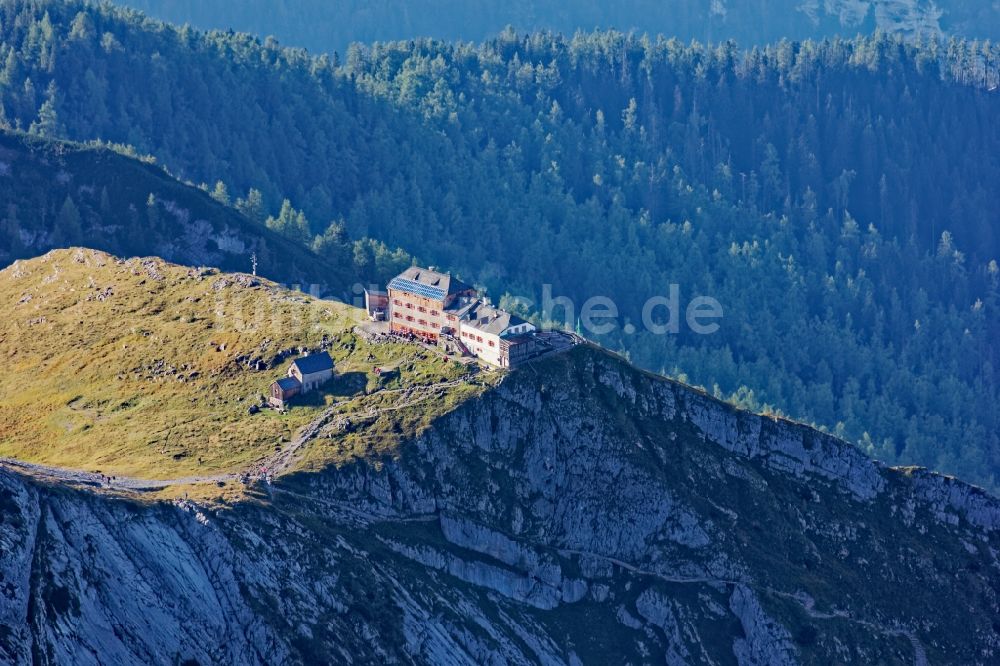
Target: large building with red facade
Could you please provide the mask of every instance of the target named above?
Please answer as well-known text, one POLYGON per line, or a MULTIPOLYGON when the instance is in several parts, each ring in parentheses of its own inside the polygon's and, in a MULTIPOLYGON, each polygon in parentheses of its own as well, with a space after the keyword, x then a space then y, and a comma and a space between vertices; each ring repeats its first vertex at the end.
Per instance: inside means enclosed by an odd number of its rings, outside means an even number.
POLYGON ((389 282, 387 289, 388 294, 390 329, 394 334, 410 334, 436 343, 442 333, 457 335, 460 320, 464 309, 471 308, 479 298, 474 288, 447 274, 419 267, 411 267, 389 282))
POLYGON ((512 367, 534 355, 536 350, 533 325, 515 315, 494 307, 479 297, 475 289, 448 274, 418 267, 411 267, 392 280, 387 286, 390 328, 393 333, 418 337, 429 342, 436 342, 443 336, 458 342, 462 351, 499 367, 512 367))

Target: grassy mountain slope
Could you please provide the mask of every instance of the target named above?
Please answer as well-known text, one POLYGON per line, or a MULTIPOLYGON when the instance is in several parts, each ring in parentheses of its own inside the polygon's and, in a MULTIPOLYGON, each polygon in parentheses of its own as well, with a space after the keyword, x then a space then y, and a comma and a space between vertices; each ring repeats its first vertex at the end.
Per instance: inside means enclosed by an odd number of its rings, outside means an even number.
MULTIPOLYGON (((367 387, 377 385, 371 369, 377 361, 403 365, 396 391, 456 378, 463 369, 405 346, 372 347, 350 333, 360 312, 338 302, 317 300, 253 276, 177 266, 155 258, 124 260, 91 249, 56 250, 36 259, 18 261, 0 272, 0 355, 8 369, 0 377, 0 456, 77 469, 158 479, 240 472, 286 445, 298 431, 336 402, 344 405, 340 411, 365 411, 379 399, 352 401, 367 387), (275 378, 282 376, 300 348, 314 349, 326 345, 339 367, 340 379, 284 416, 267 409, 256 415, 247 414, 275 378)), ((342 459, 371 447, 387 447, 404 429, 378 440, 354 441, 348 434, 313 460, 342 459)), ((411 428, 436 413, 433 402, 408 422, 411 428)))
POLYGON ((228 270, 251 272, 253 254, 257 255, 259 275, 288 283, 319 284, 341 294, 352 280, 352 266, 335 265, 218 202, 199 189, 178 182, 159 167, 109 149, 51 140, 14 132, 0 131, 0 198, 3 202, 3 219, 0 223, 0 265, 6 265, 15 259, 36 256, 52 248, 83 244, 121 256, 160 256, 190 265, 206 265, 228 270))
MULTIPOLYGON (((845 443, 800 425, 738 411, 693 389, 641 372, 602 350, 580 347, 506 376, 498 385, 456 400, 422 428, 401 436, 391 448, 283 477, 259 500, 212 508, 188 502, 151 505, 52 487, 0 469, 0 518, 9 529, 0 532, 0 573, 12 584, 0 613, 0 655, 19 662, 40 653, 60 663, 96 653, 108 661, 128 661, 136 655, 164 655, 159 661, 238 664, 359 662, 442 663, 664 664, 992 663, 999 647, 1000 502, 978 489, 918 469, 884 469, 845 443)), ((355 435, 385 436, 377 421, 358 425, 355 435)), ((319 450, 332 445, 322 437, 311 444, 319 450)))

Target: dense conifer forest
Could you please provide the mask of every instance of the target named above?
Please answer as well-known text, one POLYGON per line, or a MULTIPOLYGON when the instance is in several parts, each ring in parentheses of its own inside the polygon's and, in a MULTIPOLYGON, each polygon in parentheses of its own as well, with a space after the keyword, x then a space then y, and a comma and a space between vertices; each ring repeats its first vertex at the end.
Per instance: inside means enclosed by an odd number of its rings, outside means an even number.
POLYGON ((501 3, 481 0, 206 0, 126 0, 120 3, 147 12, 152 16, 178 24, 188 23, 203 29, 232 29, 264 35, 273 35, 288 45, 305 47, 315 51, 346 51, 349 44, 427 37, 449 40, 483 41, 509 25, 523 31, 552 30, 567 35, 599 27, 703 41, 734 39, 746 45, 762 45, 785 38, 800 39, 840 36, 850 37, 879 29, 909 35, 953 36, 996 40, 1000 35, 1000 8, 990 2, 953 0, 761 0, 575 0, 511 0, 501 3))
MULTIPOLYGON (((996 46, 975 41, 909 42, 882 34, 848 40, 788 42, 744 50, 732 42, 704 45, 600 31, 569 37, 509 30, 479 45, 413 41, 353 47, 340 58, 310 54, 246 35, 173 28, 127 10, 34 0, 0 3, 0 124, 38 134, 128 144, 273 228, 302 242, 344 247, 343 233, 403 247, 423 261, 450 268, 517 308, 517 296, 539 302, 543 283, 580 304, 595 294, 614 298, 623 324, 598 339, 648 368, 673 374, 747 407, 783 414, 828 428, 888 462, 927 465, 997 489, 1000 478, 1000 316, 1000 231, 1000 122, 996 46), (665 294, 675 282, 684 296, 713 295, 726 309, 715 335, 654 335, 639 327, 646 298, 665 294)), ((401 260, 385 246, 357 244, 352 265, 401 260)))

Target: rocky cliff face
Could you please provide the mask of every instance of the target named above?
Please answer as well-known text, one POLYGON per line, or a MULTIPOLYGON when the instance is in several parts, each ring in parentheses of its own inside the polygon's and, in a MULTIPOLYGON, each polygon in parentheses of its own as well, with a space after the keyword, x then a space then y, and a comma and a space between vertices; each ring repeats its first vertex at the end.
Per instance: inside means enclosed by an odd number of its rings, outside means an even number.
POLYGON ((284 662, 557 663, 994 663, 1000 654, 1000 502, 975 488, 919 470, 890 470, 873 463, 848 445, 799 425, 742 413, 690 389, 647 375, 602 352, 583 347, 506 377, 499 387, 458 407, 401 448, 394 457, 285 478, 274 487, 269 500, 210 510, 187 503, 150 505, 42 485, 0 470, 0 592, 0 658, 18 663, 277 663, 284 662))
MULTIPOLYGON (((922 0, 822 0, 804 0, 797 8, 816 26, 831 18, 835 19, 838 26, 845 31, 852 29, 865 30, 876 27, 887 32, 898 33, 913 37, 942 37, 946 33, 941 23, 945 12, 941 3, 922 0)), ((958 34, 971 37, 979 35, 973 26, 963 24, 958 34)), ((949 12, 960 18, 968 11, 958 7, 958 11, 949 12)), ((948 2, 943 5, 950 9, 948 2)))

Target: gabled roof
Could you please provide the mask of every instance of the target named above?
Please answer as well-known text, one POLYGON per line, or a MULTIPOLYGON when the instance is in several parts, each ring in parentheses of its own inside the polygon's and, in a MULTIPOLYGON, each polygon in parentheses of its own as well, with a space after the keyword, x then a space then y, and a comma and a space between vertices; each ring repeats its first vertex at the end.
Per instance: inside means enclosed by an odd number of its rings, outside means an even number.
POLYGON ((287 391, 296 388, 300 388, 301 384, 297 378, 291 377, 285 377, 279 379, 275 382, 283 391, 287 391))
POLYGON ((479 298, 471 296, 463 296, 453 300, 444 310, 449 314, 461 318, 465 316, 472 308, 479 304, 479 298))
POLYGON ((449 275, 432 270, 414 266, 407 269, 389 282, 388 289, 404 291, 426 298, 443 301, 449 295, 472 289, 472 287, 449 275))
POLYGON ((529 323, 525 320, 504 310, 498 309, 480 302, 475 309, 469 313, 470 319, 462 323, 485 333, 493 335, 501 335, 511 327, 529 323))
POLYGON ((296 359, 293 363, 303 375, 312 374, 334 369, 334 364, 327 352, 319 352, 321 353, 307 355, 296 359))

